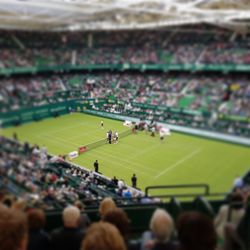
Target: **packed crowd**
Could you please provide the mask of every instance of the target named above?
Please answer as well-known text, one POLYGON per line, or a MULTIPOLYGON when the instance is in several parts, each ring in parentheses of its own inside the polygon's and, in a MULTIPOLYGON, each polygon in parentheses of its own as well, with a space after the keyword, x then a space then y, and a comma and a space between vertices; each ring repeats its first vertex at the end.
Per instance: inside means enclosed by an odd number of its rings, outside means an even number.
POLYGON ((245 232, 244 223, 247 219, 247 203, 245 203, 239 186, 236 191, 232 195, 229 203, 221 206, 216 216, 212 218, 205 214, 197 211, 180 212, 175 222, 167 210, 160 208, 155 209, 148 224, 149 228, 136 240, 132 240, 131 233, 131 221, 124 208, 119 208, 112 198, 108 197, 102 199, 98 209, 99 215, 99 221, 92 222, 81 203, 65 207, 62 213, 62 221, 61 226, 55 228, 50 232, 45 231, 46 222, 44 210, 40 209, 17 206, 16 202, 10 203, 6 203, 2 196, 0 202, 0 242, 1 250, 38 250, 42 249, 61 250, 127 250, 163 250, 235 250, 237 249, 242 250, 246 249, 245 232))
MULTIPOLYGON (((55 74, 51 76, 19 77, 4 78, 1 80, 0 97, 0 109, 3 113, 24 108, 34 107, 72 100, 77 100, 92 99, 97 100, 101 98, 105 99, 107 103, 111 100, 111 104, 100 105, 94 102, 92 106, 93 109, 136 116, 145 119, 154 119, 163 122, 167 120, 169 122, 179 124, 178 119, 181 123, 185 114, 199 126, 204 126, 217 129, 216 124, 221 116, 234 116, 244 118, 250 117, 250 84, 247 76, 217 75, 169 74, 115 73, 100 73, 98 74, 55 74), (172 115, 177 110, 179 114, 172 115)), ((234 134, 239 134, 242 132, 237 132, 237 127, 249 129, 249 123, 237 121, 231 126, 227 126, 223 122, 221 126, 224 131, 234 134)))
POLYGON ((28 77, 8 78, 1 79, 0 98, 2 112, 13 110, 17 110, 24 107, 39 106, 46 104, 53 103, 80 98, 104 98, 120 100, 127 103, 135 102, 144 104, 165 106, 171 108, 179 108, 209 112, 215 111, 219 114, 249 117, 250 113, 249 101, 250 95, 250 84, 247 76, 215 75, 201 75, 179 74, 175 75, 171 74, 166 74, 116 73, 104 73, 100 74, 86 74, 70 75, 66 74, 60 75, 28 77))
POLYGON ((186 29, 175 29, 171 31, 147 31, 131 32, 81 33, 61 33, 63 34, 17 32, 11 33, 2 32, 2 36, 0 40, 0 68, 43 66, 90 64, 191 64, 250 64, 249 36, 244 36, 220 29, 208 31, 200 29, 186 29))
POLYGON ((20 198, 16 203, 20 206, 25 206, 38 207, 47 210, 61 209, 66 206, 78 202, 82 202, 87 206, 96 206, 103 197, 110 196, 117 199, 121 204, 131 202, 135 199, 135 202, 144 202, 141 198, 141 192, 129 188, 124 181, 115 177, 111 180, 107 179, 92 171, 87 171, 80 167, 65 162, 65 156, 58 156, 48 157, 46 147, 39 148, 37 145, 31 146, 27 143, 21 145, 14 141, 1 137, 0 140, 1 144, 0 171, 0 188, 6 190, 14 194, 20 198), (124 196, 130 199, 123 200, 124 196))

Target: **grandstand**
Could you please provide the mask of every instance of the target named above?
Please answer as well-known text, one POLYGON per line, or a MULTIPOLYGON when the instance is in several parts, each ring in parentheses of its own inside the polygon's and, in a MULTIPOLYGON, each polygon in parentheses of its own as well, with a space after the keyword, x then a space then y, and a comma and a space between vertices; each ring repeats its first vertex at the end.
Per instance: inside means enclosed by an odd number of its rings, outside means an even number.
MULTIPOLYGON (((99 221, 102 203, 108 196, 127 214, 131 222, 131 235, 124 237, 127 249, 145 249, 143 232, 148 229, 153 212, 160 207, 171 215, 176 226, 174 234, 169 237, 172 249, 190 249, 182 243, 179 218, 188 211, 195 211, 204 214, 213 222, 212 228, 216 231, 216 249, 250 249, 250 170, 250 82, 249 78, 250 62, 249 1, 226 1, 222 0, 200 1, 138 1, 83 1, 79 0, 27 1, 7 0, 0 4, 0 122, 1 128, 0 145, 0 223, 4 219, 4 206, 21 209, 28 213, 34 208, 43 209, 47 219, 45 229, 51 236, 51 249, 57 249, 54 243, 54 229, 61 226, 61 212, 70 205, 81 204, 83 220, 87 217, 93 222, 99 221), (119 132, 119 143, 109 145, 105 134, 111 130, 119 132), (171 130, 171 134, 160 141, 159 130, 164 127, 171 130), (227 214, 222 229, 217 226, 224 209, 227 214), (130 187, 132 174, 137 176, 137 188, 130 187), (100 172, 94 172, 93 162, 98 159, 100 172), (129 121, 133 127, 124 126, 124 121, 129 121), (104 127, 99 126, 102 119, 104 127)), ((13 249, 3 247, 5 243, 0 241, 0 249, 13 249)), ((153 237, 156 250, 158 240, 153 237)), ((0 235, 4 227, 0 224, 0 235)), ((191 249, 204 249, 200 246, 191 249)), ((215 250, 214 246, 206 249, 215 250)))

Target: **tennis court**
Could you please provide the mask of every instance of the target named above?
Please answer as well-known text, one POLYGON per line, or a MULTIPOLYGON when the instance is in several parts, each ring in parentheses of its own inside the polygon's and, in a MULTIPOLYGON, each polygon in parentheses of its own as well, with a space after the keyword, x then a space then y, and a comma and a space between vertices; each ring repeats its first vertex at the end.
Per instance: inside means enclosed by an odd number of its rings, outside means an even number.
MULTIPOLYGON (((226 192, 231 188, 234 178, 238 175, 242 175, 249 169, 250 163, 250 149, 239 145, 225 143, 218 141, 205 139, 177 133, 173 133, 161 142, 158 134, 155 138, 144 132, 138 132, 140 133, 128 135, 120 139, 119 144, 103 144, 79 156, 73 162, 89 169, 93 170, 93 164, 96 159, 100 162, 99 170, 106 176, 124 179, 127 184, 131 184, 130 178, 134 172, 138 178, 138 186, 142 189, 150 185, 208 183, 213 192, 226 192)), ((74 113, 56 118, 50 118, 38 122, 28 123, 18 127, 13 127, 2 130, 2 134, 11 137, 14 131, 16 132, 20 141, 27 141, 31 144, 45 145, 50 153, 55 155, 68 153, 76 150, 81 146, 98 141, 105 138, 107 130, 118 131, 120 134, 129 129, 120 121, 113 120, 79 113, 74 113), (104 122, 104 130, 100 125, 102 119, 104 122)))

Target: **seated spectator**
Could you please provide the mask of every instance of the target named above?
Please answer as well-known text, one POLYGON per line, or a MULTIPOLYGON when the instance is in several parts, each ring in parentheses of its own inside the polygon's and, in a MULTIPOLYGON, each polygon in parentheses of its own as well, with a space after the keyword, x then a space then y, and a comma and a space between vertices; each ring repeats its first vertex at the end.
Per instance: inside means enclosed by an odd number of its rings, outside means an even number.
POLYGON ((27 250, 45 250, 50 249, 50 239, 46 232, 43 229, 45 225, 45 215, 42 209, 32 209, 32 210, 28 212, 29 233, 28 246, 27 250))
POLYGON ((79 250, 80 248, 81 243, 84 237, 84 231, 83 231, 79 229, 80 211, 77 207, 71 206, 69 206, 63 210, 63 227, 54 230, 51 235, 51 241, 52 249, 55 250, 69 250, 67 249, 74 250, 79 250))
POLYGON ((216 250, 217 236, 212 221, 209 217, 197 212, 186 212, 181 214, 177 221, 177 228, 180 245, 178 249, 181 250, 216 250))
POLYGON ((245 212, 245 210, 243 206, 243 198, 241 194, 236 193, 232 195, 231 201, 231 205, 222 205, 214 221, 215 228, 218 235, 221 239, 224 239, 224 233, 225 225, 228 223, 234 224, 236 227, 243 216, 245 212))
POLYGON ((233 184, 234 189, 241 188, 244 186, 244 183, 241 177, 239 176, 237 176, 234 181, 233 184))
POLYGON ((141 250, 145 250, 152 249, 157 250, 164 249, 168 250, 169 249, 175 249, 175 248, 174 244, 170 241, 170 238, 174 228, 173 223, 173 221, 170 215, 163 209, 156 209, 151 218, 150 223, 150 231, 147 231, 143 233, 141 243, 141 250))
POLYGON ((104 215, 103 220, 104 221, 112 224, 116 226, 120 233, 123 237, 125 242, 129 241, 128 240, 129 229, 130 221, 127 215, 123 209, 119 208, 115 208, 111 210, 110 210, 104 215))
POLYGON ((79 225, 80 228, 85 229, 91 224, 91 221, 89 217, 85 211, 84 209, 85 207, 83 203, 80 201, 78 200, 73 204, 80 210, 81 214, 79 225))
POLYGON ((16 210, 25 211, 25 210, 27 206, 26 201, 24 199, 20 198, 18 199, 12 204, 11 208, 12 208, 16 210))
MULTIPOLYGON (((245 250, 246 248, 244 241, 244 233, 246 236, 248 232, 247 231, 245 227, 244 229, 244 220, 247 220, 243 217, 239 223, 239 224, 237 227, 234 225, 230 223, 229 223, 225 225, 224 234, 224 247, 222 247, 226 250, 245 250), (243 230, 245 232, 242 232, 242 228, 243 230)), ((247 237, 248 239, 248 236, 247 237)))
POLYGON ((87 231, 86 236, 82 243, 82 247, 81 250, 126 250, 126 247, 123 239, 117 228, 113 225, 109 223, 105 222, 100 222, 96 223, 93 223, 87 231))
POLYGON ((100 217, 103 218, 107 212, 115 208, 116 208, 116 204, 115 203, 111 197, 107 197, 105 198, 101 201, 101 202, 99 206, 99 209, 100 217))
POLYGON ((15 211, 12 209, 7 208, 1 205, 0 206, 0 249, 3 250, 26 250, 27 248, 28 234, 28 228, 27 219, 26 215, 22 212, 17 210, 15 211))

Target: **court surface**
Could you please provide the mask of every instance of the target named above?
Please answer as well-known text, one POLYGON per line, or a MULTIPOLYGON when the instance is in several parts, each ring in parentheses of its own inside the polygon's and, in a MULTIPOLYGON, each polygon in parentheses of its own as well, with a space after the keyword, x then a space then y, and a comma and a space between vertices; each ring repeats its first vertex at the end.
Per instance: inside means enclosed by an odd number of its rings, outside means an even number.
MULTIPOLYGON (((120 139, 119 144, 105 144, 87 152, 72 161, 93 171, 93 164, 95 160, 99 160, 99 171, 109 177, 117 176, 117 178, 124 179, 127 184, 131 186, 131 177, 134 172, 138 179, 138 187, 144 190, 145 187, 151 185, 162 185, 183 184, 206 183, 210 185, 212 192, 226 192, 231 189, 233 181, 237 175, 242 175, 250 168, 250 149, 242 146, 177 133, 173 133, 161 142, 158 134, 155 138, 144 132, 140 132, 136 134, 132 134, 120 139)), ((31 144, 45 145, 50 153, 55 155, 68 153, 77 150, 79 146, 85 145, 99 140, 105 138, 108 130, 122 132, 128 130, 121 121, 112 120, 80 113, 75 113, 55 118, 50 118, 37 122, 28 123, 18 127, 13 127, 2 130, 1 133, 10 137, 16 132, 20 141, 27 141, 31 144), (101 120, 104 120, 104 128, 101 128, 101 120)))

